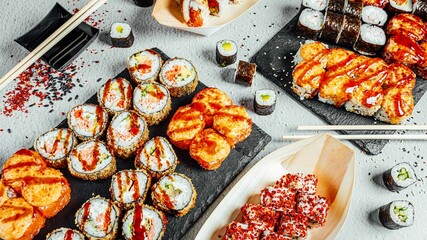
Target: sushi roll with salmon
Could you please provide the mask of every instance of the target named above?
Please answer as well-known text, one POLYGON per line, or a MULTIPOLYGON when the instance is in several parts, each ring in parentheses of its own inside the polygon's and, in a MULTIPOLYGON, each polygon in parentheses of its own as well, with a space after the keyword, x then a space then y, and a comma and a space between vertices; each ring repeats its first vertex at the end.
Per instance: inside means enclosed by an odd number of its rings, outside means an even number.
POLYGON ((73 131, 77 137, 79 139, 83 141, 100 138, 104 134, 108 124, 108 112, 101 107, 97 105, 91 104, 81 104, 83 105, 78 105, 71 109, 68 113, 67 119, 68 121, 68 125, 73 131))
POLYGON ((417 182, 417 176, 416 176, 414 168, 408 163, 406 162, 405 162, 397 164, 390 169, 383 173, 382 178, 383 176, 383 181, 385 186, 391 191, 397 192, 402 190, 417 182))
POLYGON ((127 68, 132 79, 137 83, 154 82, 158 79, 158 75, 160 71, 163 61, 160 54, 155 51, 151 49, 146 49, 146 50, 138 52, 132 55, 128 59, 128 64, 127 68))
POLYGON ((121 213, 120 209, 110 200, 99 196, 95 196, 84 203, 77 211, 75 215, 75 224, 89 240, 112 240, 117 238, 118 234, 119 224, 119 220, 121 213))
POLYGON ((76 230, 67 228, 58 228, 60 229, 56 229, 50 233, 46 236, 46 240, 83 240, 85 239, 84 235, 80 232, 76 230))
POLYGON ((158 182, 152 186, 151 191, 152 191, 151 195, 152 199, 154 205, 157 209, 167 211, 174 215, 179 216, 183 216, 186 214, 194 207, 197 195, 196 191, 191 180, 183 174, 177 173, 171 173, 160 178, 158 182))
POLYGON ((118 157, 125 159, 135 154, 138 149, 148 140, 149 136, 149 131, 146 124, 145 120, 134 111, 123 111, 115 116, 112 120, 108 129, 106 139, 107 137, 107 146, 111 149, 113 154, 118 157))
POLYGON ((84 142, 76 146, 71 153, 68 159, 68 168, 71 174, 76 177, 86 180, 92 180, 105 179, 113 175, 116 170, 116 161, 113 154, 112 154, 107 146, 102 142, 98 140, 92 140, 90 141, 84 142))
POLYGON ((204 23, 211 12, 210 13, 209 7, 208 0, 179 0, 181 4, 181 9, 184 20, 187 25, 191 27, 199 27, 203 26, 204 23))
POLYGON ((146 196, 151 184, 151 178, 149 174, 144 170, 123 170, 116 173, 112 176, 110 188, 111 199, 115 202, 114 203, 122 209, 130 209, 136 205, 145 202, 146 196))
POLYGON ((118 112, 130 109, 131 105, 133 89, 131 84, 124 78, 118 78, 116 79, 109 79, 99 90, 97 94, 97 98, 100 105, 102 107, 111 115, 113 115, 118 112))
POLYGON ((173 148, 167 139, 162 137, 157 136, 145 143, 145 145, 139 150, 135 159, 135 167, 138 169, 142 169, 148 172, 154 179, 158 179, 165 175, 172 173, 175 169, 178 163, 178 159, 173 148))
POLYGON ((165 86, 155 83, 144 83, 137 86, 134 91, 133 98, 133 107, 146 121, 149 126, 158 124, 165 119, 166 119, 171 109, 171 98, 170 94, 168 90, 165 86))
POLYGON ((181 58, 172 58, 165 62, 161 70, 160 75, 160 82, 166 86, 170 93, 171 97, 180 97, 188 95, 193 92, 196 88, 198 84, 198 74, 196 68, 188 60, 181 58))
POLYGON ((380 207, 379 212, 379 219, 383 226, 389 229, 394 230, 406 227, 412 226, 414 222, 414 207, 409 201, 403 200, 396 200, 398 201, 393 201, 386 205, 380 207))
POLYGON ((123 237, 127 240, 141 239, 158 240, 162 239, 165 232, 168 221, 165 215, 160 211, 152 207, 147 205, 137 204, 134 208, 128 211, 123 218, 122 231, 123 237))
POLYGON ((72 149, 77 145, 77 141, 72 130, 63 128, 65 129, 53 129, 41 135, 35 140, 34 144, 34 148, 43 158, 49 166, 56 168, 65 168, 67 165, 67 158, 72 149))

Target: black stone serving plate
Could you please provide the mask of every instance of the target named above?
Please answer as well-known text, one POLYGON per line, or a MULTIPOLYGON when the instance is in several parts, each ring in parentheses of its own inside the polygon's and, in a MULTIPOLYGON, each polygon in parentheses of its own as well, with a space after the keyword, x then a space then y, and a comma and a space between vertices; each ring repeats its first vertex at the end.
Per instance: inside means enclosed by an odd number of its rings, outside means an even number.
MULTIPOLYGON (((174 147, 179 160, 176 172, 182 173, 191 178, 197 192, 197 198, 195 207, 186 215, 182 217, 177 217, 167 214, 168 222, 167 229, 163 239, 171 239, 176 240, 181 238, 192 226, 206 210, 209 206, 229 184, 258 153, 271 141, 271 137, 261 129, 257 125, 253 124, 252 132, 246 140, 236 145, 227 158, 217 170, 213 171, 208 171, 201 168, 196 161, 192 160, 188 152, 174 147)), ((110 198, 109 190, 111 179, 92 181, 86 181, 72 176, 67 169, 60 170, 68 180, 71 187, 71 201, 65 208, 54 217, 47 220, 45 225, 35 239, 44 239, 47 234, 55 229, 62 227, 66 227, 77 229, 74 222, 74 216, 76 212, 86 200, 97 195, 110 198)), ((179 107, 190 103, 195 93, 207 87, 203 83, 199 82, 195 92, 188 96, 172 99, 172 110, 167 119, 156 126, 149 127, 150 137, 161 136, 167 137, 166 132, 167 126, 172 116, 179 107)), ((117 159, 117 171, 125 169, 135 169, 134 164, 134 157, 127 159, 117 159)), ((131 79, 127 69, 125 69, 115 77, 123 77, 129 80, 131 79)), ((86 102, 98 104, 96 94, 86 102)), ((58 127, 68 127, 67 123, 65 119, 58 127)), ((151 198, 148 194, 145 203, 151 205, 151 198)), ((158 49, 153 49, 161 53, 164 60, 169 58, 158 49)), ((131 81, 135 88, 136 85, 131 81)))
MULTIPOLYGON (((283 28, 257 53, 252 57, 251 61, 257 64, 257 68, 264 76, 283 89, 289 96, 312 112, 325 122, 332 125, 361 125, 388 124, 377 121, 372 117, 366 117, 346 111, 344 107, 338 108, 321 102, 316 98, 309 100, 305 99, 301 100, 299 96, 293 92, 291 88, 292 80, 292 74, 294 66, 293 62, 294 56, 300 46, 306 39, 295 34, 295 27, 298 21, 298 14, 283 28)), ((353 143, 368 154, 375 155, 381 153, 381 151, 388 142, 388 140, 352 140, 353 143)), ((417 77, 417 81, 412 93, 416 104, 427 90, 427 81, 417 77)), ((396 131, 338 131, 342 134, 364 134, 368 135, 379 134, 392 134, 396 131)), ((339 47, 332 44, 326 43, 331 47, 339 47)))

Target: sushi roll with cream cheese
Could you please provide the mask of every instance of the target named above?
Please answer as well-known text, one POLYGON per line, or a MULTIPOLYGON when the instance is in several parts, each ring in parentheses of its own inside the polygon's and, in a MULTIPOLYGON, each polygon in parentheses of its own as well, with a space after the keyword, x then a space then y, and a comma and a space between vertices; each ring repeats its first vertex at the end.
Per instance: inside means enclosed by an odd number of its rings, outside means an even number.
POLYGON ((389 229, 393 230, 402 228, 412 226, 414 222, 414 208, 412 204, 408 201, 404 200, 396 200, 398 201, 393 201, 386 205, 380 207, 379 212, 379 219, 383 226, 389 229))
POLYGON ((136 205, 144 202, 148 191, 150 187, 151 183, 151 178, 149 174, 144 170, 123 170, 116 173, 112 176, 110 188, 111 199, 115 202, 114 203, 122 209, 128 209, 136 205))
POLYGON ((226 67, 227 66, 235 63, 236 62, 238 49, 237 45, 234 41, 230 40, 222 40, 217 42, 216 49, 216 60, 218 64, 222 67, 226 67))
POLYGON ((132 32, 132 30, 129 24, 125 23, 113 23, 110 30, 110 36, 111 42, 113 47, 126 48, 128 48, 132 46, 134 42, 134 36, 132 32))
POLYGON ((368 24, 363 24, 360 28, 360 33, 354 45, 354 50, 362 54, 371 56, 376 55, 376 54, 381 47, 385 45, 386 41, 386 36, 384 30, 380 27, 368 24))
POLYGON ((306 8, 301 12, 296 28, 299 35, 312 39, 316 39, 319 35, 323 27, 324 20, 324 16, 322 12, 308 8, 306 8))
POLYGON ((413 184, 417 181, 417 179, 414 168, 408 163, 407 162, 403 162, 396 165, 387 171, 383 173, 383 181, 385 186, 391 191, 397 192, 406 188, 413 184))
POLYGON ((369 24, 376 25, 382 27, 386 22, 388 18, 387 12, 383 9, 375 6, 364 6, 362 12, 361 17, 363 22, 369 24))
POLYGON ((76 230, 67 228, 60 228, 53 231, 47 235, 46 240, 83 240, 85 239, 84 235, 80 232, 76 230))
POLYGON ((73 130, 75 134, 80 140, 84 141, 98 138, 102 136, 107 128, 108 120, 108 112, 101 107, 97 105, 91 104, 83 104, 76 106, 69 111, 67 118, 69 127, 73 130))
POLYGON ((254 103, 254 108, 255 112, 259 115, 269 115, 273 113, 274 111, 277 99, 276 94, 273 90, 267 89, 260 89, 262 90, 258 90, 255 92, 254 103))
POLYGON ((121 111, 129 109, 131 107, 132 95, 133 89, 131 84, 124 78, 119 78, 115 79, 109 79, 99 90, 97 94, 97 98, 100 105, 102 107, 111 115, 113 115, 121 111))
POLYGON ((160 75, 160 82, 166 86, 170 93, 171 97, 180 97, 188 95, 193 92, 196 88, 198 83, 198 74, 196 68, 188 60, 181 58, 172 58, 165 62, 161 70, 160 75))
POLYGON ((166 230, 167 220, 166 215, 151 206, 138 204, 134 208, 128 211, 123 218, 122 230, 122 234, 126 240, 142 239, 153 240, 161 240, 166 230))
POLYGON ((153 82, 157 80, 163 61, 160 54, 155 51, 150 49, 146 49, 146 50, 138 52, 132 55, 128 59, 128 69, 131 77, 136 83, 153 82))
POLYGON ((155 83, 144 83, 137 86, 134 91, 133 98, 133 106, 136 111, 144 118, 149 126, 158 124, 165 119, 166 119, 171 109, 171 98, 170 94, 168 90, 165 86, 155 83))

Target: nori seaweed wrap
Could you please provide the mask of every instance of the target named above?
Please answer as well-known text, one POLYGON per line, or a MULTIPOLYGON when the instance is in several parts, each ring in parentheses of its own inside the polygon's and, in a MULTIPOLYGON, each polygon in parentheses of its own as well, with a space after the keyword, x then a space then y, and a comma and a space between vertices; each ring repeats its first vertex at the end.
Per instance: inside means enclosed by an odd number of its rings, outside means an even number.
POLYGON ((414 208, 412 204, 408 201, 404 200, 396 200, 398 201, 393 201, 386 205, 380 207, 379 212, 379 220, 383 226, 389 229, 394 230, 413 225, 414 219, 414 208))
POLYGON ((417 0, 413 7, 413 14, 418 16, 424 20, 425 21, 427 21, 427 0, 417 0))
POLYGON ((338 44, 348 47, 353 47, 356 41, 360 31, 361 24, 361 20, 357 17, 346 15, 344 17, 344 22, 341 29, 338 40, 338 44))
POLYGON ((363 5, 361 2, 355 1, 351 1, 349 0, 346 5, 345 7, 344 14, 349 15, 355 16, 356 17, 360 17, 362 13, 363 5))
POLYGON ((128 48, 132 46, 134 42, 134 37, 130 25, 126 23, 113 23, 111 27, 110 34, 111 42, 113 47, 126 48, 128 48))
POLYGON ((235 82, 238 83, 249 86, 251 86, 256 72, 256 65, 255 63, 251 63, 244 61, 240 60, 237 67, 235 75, 235 82))
POLYGON ((306 8, 301 12, 296 28, 298 34, 305 37, 312 39, 317 39, 322 29, 323 24, 324 20, 324 16, 322 12, 318 11, 308 8, 306 8))
POLYGON ((337 13, 343 13, 345 12, 346 0, 330 0, 328 4, 327 11, 331 11, 337 13))
POLYGON ((337 43, 340 31, 344 22, 344 15, 342 14, 336 13, 329 11, 326 14, 324 24, 323 30, 322 30, 320 38, 335 43, 337 43))

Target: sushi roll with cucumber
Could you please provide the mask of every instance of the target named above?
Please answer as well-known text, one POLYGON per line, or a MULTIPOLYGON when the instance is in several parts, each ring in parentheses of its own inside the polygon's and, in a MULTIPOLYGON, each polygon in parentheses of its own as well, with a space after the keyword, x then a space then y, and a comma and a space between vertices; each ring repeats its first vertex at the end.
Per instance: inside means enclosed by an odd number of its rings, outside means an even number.
POLYGON ((396 192, 404 189, 417 182, 417 179, 414 168, 408 163, 407 162, 403 162, 396 165, 392 167, 392 168, 382 174, 384 185, 391 191, 392 191, 396 192))
POLYGON ((147 171, 154 179, 158 179, 165 175, 172 173, 175 169, 178 163, 178 159, 173 148, 167 139, 162 137, 157 136, 145 143, 145 145, 139 150, 135 159, 135 167, 138 169, 143 169, 147 171))
POLYGON ((43 158, 49 166, 56 168, 65 168, 67 165, 67 158, 69 154, 72 150, 77 144, 77 140, 74 135, 73 131, 69 129, 64 128, 62 129, 53 129, 41 135, 35 140, 34 144, 34 148, 43 158))
POLYGON ((141 239, 158 240, 162 239, 165 232, 168 221, 164 213, 152 207, 147 205, 137 204, 134 208, 128 211, 123 218, 122 231, 123 237, 127 240, 141 239))
POLYGON ((124 110, 128 110, 131 106, 132 97, 133 89, 131 84, 124 78, 117 78, 115 79, 109 79, 99 90, 97 94, 97 98, 100 105, 102 107, 111 115, 115 115, 114 114, 124 110))
POLYGON ((149 131, 147 127, 147 124, 143 118, 133 111, 123 111, 115 116, 112 120, 107 132, 107 145, 112 151, 115 156, 125 159, 135 154, 138 149, 148 140, 149 136, 149 131))
POLYGON ((83 240, 85 239, 84 235, 80 232, 76 230, 67 228, 60 228, 53 231, 46 236, 46 240, 83 240))
POLYGON ((194 207, 197 195, 196 191, 191 181, 188 177, 183 174, 175 173, 171 173, 160 178, 158 182, 152 186, 151 191, 152 191, 151 195, 152 199, 154 205, 157 209, 167 211, 177 216, 183 216, 186 214, 194 207))
POLYGON ((255 92, 254 103, 254 108, 255 112, 259 115, 269 115, 273 113, 274 111, 277 99, 276 94, 273 90, 267 89, 260 89, 262 90, 258 90, 255 92))
POLYGON ((137 83, 154 82, 158 79, 158 75, 160 71, 163 61, 160 54, 155 51, 151 49, 146 49, 146 50, 138 52, 132 55, 128 59, 128 68, 131 78, 137 83))
POLYGON ((198 84, 198 74, 196 69, 191 62, 185 59, 181 58, 172 58, 165 62, 161 70, 160 75, 160 82, 166 86, 170 93, 171 97, 180 97, 188 95, 193 92, 196 88, 198 84))
POLYGON ((216 60, 218 64, 222 67, 226 67, 227 66, 235 63, 236 62, 238 49, 237 45, 234 41, 230 40, 222 40, 217 42, 216 49, 216 60))
POLYGON ((400 229, 400 228, 412 226, 414 222, 414 208, 412 204, 408 201, 404 200, 396 200, 398 201, 393 201, 386 205, 380 207, 379 212, 379 219, 382 225, 387 228, 393 230, 400 229))
POLYGON ((83 141, 100 138, 104 133, 107 128, 108 120, 108 114, 106 110, 99 106, 94 104, 81 104, 83 105, 78 105, 71 109, 68 113, 67 119, 68 121, 68 125, 73 131, 77 137, 79 139, 83 141))
POLYGON ((375 6, 364 6, 362 10, 361 18, 364 23, 375 25, 381 27, 385 24, 388 18, 387 12, 383 9, 375 6))
POLYGON ((89 240, 109 240, 116 239, 118 235, 119 222, 119 218, 121 214, 120 209, 110 200, 99 196, 95 196, 84 203, 77 211, 75 215, 75 224, 89 240))
POLYGON ((128 48, 132 46, 134 42, 134 36, 132 32, 132 30, 129 24, 125 23, 113 23, 110 30, 110 36, 111 42, 113 47, 126 48, 128 48))
POLYGON ((360 33, 354 45, 354 50, 362 54, 371 56, 376 55, 376 54, 380 48, 386 44, 386 36, 384 30, 380 27, 368 24, 363 24, 360 28, 360 33))
POLYGON ((324 15, 322 12, 308 8, 305 8, 301 13, 297 24, 296 29, 299 35, 312 39, 317 39, 320 34, 323 27, 324 19, 324 15))
POLYGON ((318 11, 322 11, 325 10, 328 4, 328 0, 303 0, 302 2, 302 6, 313 9, 318 11))
POLYGON ((133 96, 133 107, 146 121, 149 126, 158 124, 165 119, 166 119, 171 109, 171 98, 169 90, 165 86, 155 83, 142 83, 135 88, 133 96))
POLYGON ((70 155, 68 159, 68 168, 71 174, 76 177, 86 180, 92 180, 105 179, 113 175, 116 170, 116 161, 114 157, 107 146, 102 142, 98 140, 93 140, 81 143, 74 148, 70 155))

